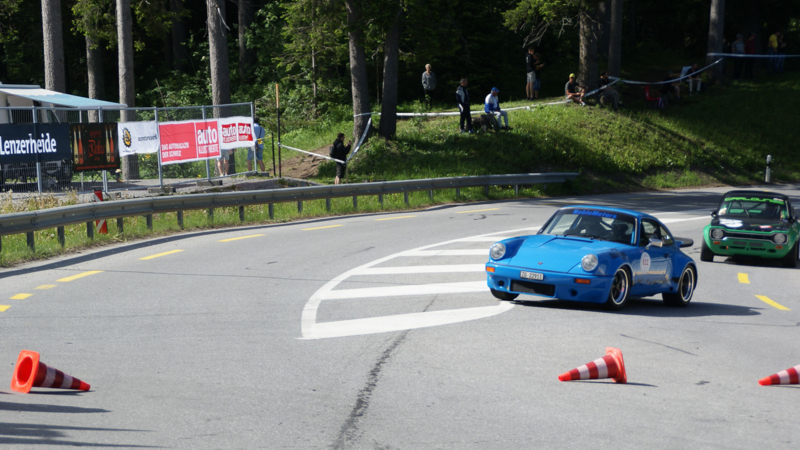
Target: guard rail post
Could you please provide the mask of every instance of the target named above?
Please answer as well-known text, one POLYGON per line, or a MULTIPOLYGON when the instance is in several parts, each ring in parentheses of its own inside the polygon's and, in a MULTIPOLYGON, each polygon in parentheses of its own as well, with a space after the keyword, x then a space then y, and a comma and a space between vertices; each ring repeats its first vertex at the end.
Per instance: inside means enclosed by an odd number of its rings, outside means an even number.
POLYGON ((330 198, 326 198, 326 209, 329 213, 331 210, 331 200, 330 198))
POLYGON ((456 186, 455 195, 456 200, 460 199, 460 188, 456 186))
POLYGON ((273 203, 269 203, 268 206, 269 217, 271 220, 274 219, 274 205, 273 203))
POLYGON ((355 211, 358 211, 358 197, 359 196, 355 195, 353 197, 353 207, 355 211))
POLYGON ((434 199, 434 197, 433 190, 429 190, 428 192, 429 194, 429 198, 432 203, 434 199))
POLYGON ((31 251, 31 252, 35 252, 35 239, 34 232, 27 232, 26 235, 27 245, 31 251))
POLYGON ((239 206, 239 220, 240 222, 244 222, 245 220, 245 207, 243 206, 239 206))
POLYGON ((63 249, 65 246, 65 230, 64 226, 61 226, 57 227, 57 238, 60 245, 63 249))
POLYGON ((489 186, 488 184, 484 186, 484 193, 487 198, 489 195, 489 186))
POLYGON ((518 184, 514 184, 514 195, 516 197, 514 198, 519 197, 519 186, 518 184))
POLYGON ((405 191, 404 194, 404 199, 406 206, 410 206, 409 198, 409 194, 408 191, 405 191))
POLYGON ((120 217, 116 219, 116 220, 118 232, 119 234, 123 234, 124 232, 124 219, 121 217, 120 217))
POLYGON ((303 212, 303 201, 301 200, 302 201, 297 201, 297 210, 299 214, 302 214, 303 212))
POLYGON ((179 226, 179 227, 182 231, 184 228, 184 212, 182 211, 177 211, 177 222, 179 226))
POLYGON ((88 221, 87 223, 86 221, 87 237, 92 240, 93 240, 94 236, 94 225, 92 221, 88 221))
POLYGON ((384 206, 383 194, 379 194, 378 197, 378 198, 381 208, 385 207, 384 206))
POLYGON ((214 220, 214 208, 209 208, 207 211, 208 218, 211 223, 213 224, 214 220))
POLYGON ((148 230, 151 231, 153 230, 153 216, 152 214, 148 214, 145 216, 146 220, 146 225, 148 230))

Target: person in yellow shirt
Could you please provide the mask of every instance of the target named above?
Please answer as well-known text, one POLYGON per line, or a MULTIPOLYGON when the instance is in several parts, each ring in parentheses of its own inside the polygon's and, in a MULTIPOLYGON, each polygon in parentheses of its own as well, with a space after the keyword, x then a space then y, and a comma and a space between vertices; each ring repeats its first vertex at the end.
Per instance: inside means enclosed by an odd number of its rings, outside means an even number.
POLYGON ((778 43, 781 36, 781 31, 777 31, 769 37, 767 48, 767 53, 774 56, 770 58, 768 62, 768 73, 778 73, 778 58, 776 56, 778 52, 778 43))

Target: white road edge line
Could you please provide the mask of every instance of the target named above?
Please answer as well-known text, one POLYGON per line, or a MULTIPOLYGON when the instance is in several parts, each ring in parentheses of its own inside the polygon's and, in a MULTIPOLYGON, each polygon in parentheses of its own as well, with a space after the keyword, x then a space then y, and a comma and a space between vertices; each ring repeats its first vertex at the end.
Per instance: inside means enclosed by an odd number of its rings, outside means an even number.
POLYGON ((441 273, 476 273, 485 271, 485 264, 457 264, 455 265, 431 265, 409 266, 384 267, 376 268, 369 268, 353 275, 383 275, 406 274, 441 273))

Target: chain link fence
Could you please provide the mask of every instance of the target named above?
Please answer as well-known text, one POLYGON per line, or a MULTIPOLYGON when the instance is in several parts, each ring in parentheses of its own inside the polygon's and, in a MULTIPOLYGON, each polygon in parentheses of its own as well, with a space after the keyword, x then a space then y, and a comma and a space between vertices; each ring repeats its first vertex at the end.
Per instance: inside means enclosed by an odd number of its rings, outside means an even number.
MULTIPOLYGON (((109 173, 102 171, 85 171, 75 174, 71 158, 40 163, 30 162, 4 164, 0 166, 0 188, 3 192, 26 193, 59 192, 74 190, 82 193, 95 190, 146 189, 150 187, 163 186, 165 178, 170 180, 171 184, 192 183, 202 179, 218 178, 216 159, 161 166, 158 153, 137 155, 138 178, 123 181, 121 172, 109 173)), ((115 123, 123 121, 156 121, 160 123, 178 121, 197 120, 237 116, 254 117, 253 103, 237 103, 219 106, 196 106, 190 107, 91 109, 51 107, 0 107, 0 123, 11 124, 56 123, 78 124, 87 123, 115 123)), ((233 160, 246 161, 247 149, 243 148, 232 152, 233 160)))

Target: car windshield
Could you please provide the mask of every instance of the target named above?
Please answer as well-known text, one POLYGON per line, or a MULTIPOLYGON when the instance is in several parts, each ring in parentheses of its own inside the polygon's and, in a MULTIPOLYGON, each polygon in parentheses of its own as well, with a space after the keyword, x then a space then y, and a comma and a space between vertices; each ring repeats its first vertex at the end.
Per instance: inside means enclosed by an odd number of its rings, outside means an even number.
POLYGON ((630 245, 634 245, 634 232, 636 228, 636 219, 632 216, 622 213, 593 209, 575 208, 561 210, 549 221, 542 233, 546 234, 564 236, 572 236, 611 241, 630 245))
POLYGON ((732 197, 724 197, 718 210, 718 215, 728 217, 744 217, 769 220, 778 220, 788 218, 788 210, 786 202, 781 198, 761 197, 730 196, 732 197))

